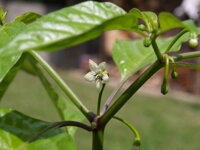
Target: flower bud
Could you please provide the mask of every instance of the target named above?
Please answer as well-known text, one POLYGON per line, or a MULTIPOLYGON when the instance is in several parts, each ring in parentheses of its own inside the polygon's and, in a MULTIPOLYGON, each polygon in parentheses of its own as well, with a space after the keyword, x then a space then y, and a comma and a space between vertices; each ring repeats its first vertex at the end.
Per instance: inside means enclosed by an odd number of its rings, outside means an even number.
POLYGON ((196 48, 198 45, 198 39, 196 38, 192 38, 194 39, 190 39, 189 42, 189 46, 193 48, 196 48))
POLYGON ((171 75, 172 79, 177 79, 178 78, 178 74, 175 69, 175 67, 172 71, 171 75))
POLYGON ((133 144, 133 145, 138 147, 139 146, 141 145, 141 140, 139 138, 135 138, 133 144))
POLYGON ((161 88, 161 92, 164 96, 165 95, 168 93, 168 85, 167 80, 163 80, 163 82, 161 88))
POLYGON ((138 29, 142 31, 145 31, 146 29, 145 25, 141 24, 139 26, 138 24, 138 29))
POLYGON ((143 42, 143 44, 145 47, 149 47, 151 44, 151 39, 149 38, 145 38, 143 42))

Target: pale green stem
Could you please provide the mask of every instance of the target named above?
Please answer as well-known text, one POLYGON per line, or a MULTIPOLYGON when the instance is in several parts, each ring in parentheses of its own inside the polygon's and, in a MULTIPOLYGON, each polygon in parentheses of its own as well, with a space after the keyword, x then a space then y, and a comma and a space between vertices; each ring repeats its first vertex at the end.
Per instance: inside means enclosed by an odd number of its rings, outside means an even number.
POLYGON ((184 35, 184 34, 188 32, 189 31, 185 29, 183 30, 174 37, 174 38, 168 47, 165 52, 166 52, 166 53, 170 51, 170 50, 179 38, 184 35))
POLYGON ((187 68, 191 69, 200 70, 200 64, 196 64, 182 63, 171 63, 170 64, 172 67, 176 67, 187 68))
POLYGON ((79 99, 73 92, 66 84, 62 79, 51 67, 51 66, 48 65, 37 53, 33 51, 29 52, 34 58, 49 74, 52 78, 60 87, 64 92, 76 106, 86 117, 90 122, 91 120, 92 122, 93 118, 88 110, 82 103, 79 99))
POLYGON ((152 46, 154 51, 156 55, 158 60, 161 61, 162 57, 162 56, 159 49, 157 44, 156 41, 156 37, 157 36, 153 37, 152 42, 152 46))
POLYGON ((174 60, 174 61, 178 61, 186 59, 195 58, 196 58, 200 57, 200 51, 196 51, 194 52, 189 52, 176 55, 178 56, 173 56, 174 60))
POLYGON ((124 124, 131 130, 135 137, 134 142, 135 145, 139 146, 141 143, 141 139, 139 134, 135 127, 131 124, 125 120, 121 118, 115 116, 112 118, 116 119, 124 124))

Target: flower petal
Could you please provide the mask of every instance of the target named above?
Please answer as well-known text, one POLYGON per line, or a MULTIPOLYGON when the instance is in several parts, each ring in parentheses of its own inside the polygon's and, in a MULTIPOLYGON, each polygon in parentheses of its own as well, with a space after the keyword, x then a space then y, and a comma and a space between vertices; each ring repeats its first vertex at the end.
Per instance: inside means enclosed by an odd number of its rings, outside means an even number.
POLYGON ((85 80, 89 81, 90 82, 95 81, 95 73, 96 72, 92 71, 90 72, 89 72, 84 76, 85 80))
POLYGON ((106 62, 103 62, 99 64, 99 69, 104 70, 106 69, 106 62))
POLYGON ((98 66, 94 61, 90 60, 89 61, 89 67, 91 71, 97 72, 99 67, 98 66))
POLYGON ((102 78, 104 83, 108 82, 109 81, 109 77, 107 73, 104 73, 102 78))
POLYGON ((96 83, 96 88, 99 90, 101 87, 101 81, 97 80, 96 83))

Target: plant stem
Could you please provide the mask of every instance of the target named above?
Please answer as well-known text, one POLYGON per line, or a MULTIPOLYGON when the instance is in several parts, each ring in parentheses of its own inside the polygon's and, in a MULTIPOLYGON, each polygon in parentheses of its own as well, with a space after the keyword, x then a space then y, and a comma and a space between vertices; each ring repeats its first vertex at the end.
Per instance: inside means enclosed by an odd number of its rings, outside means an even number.
POLYGON ((183 35, 189 31, 185 29, 183 30, 179 33, 177 34, 168 47, 165 52, 166 52, 166 53, 170 51, 170 50, 179 38, 183 35))
POLYGON ((49 74, 52 78, 60 87, 64 92, 70 99, 75 105, 85 116, 89 121, 92 121, 93 120, 93 116, 91 115, 89 111, 82 103, 79 99, 73 92, 66 84, 62 79, 51 67, 51 66, 48 65, 37 53, 33 51, 30 51, 32 52, 28 52, 34 57, 35 60, 39 62, 39 63, 49 74))
POLYGON ((54 89, 51 84, 45 76, 42 70, 43 70, 42 67, 43 66, 40 66, 38 62, 37 62, 33 59, 34 62, 31 61, 33 68, 35 68, 35 70, 42 83, 48 94, 58 113, 62 121, 64 121, 64 116, 61 110, 61 108, 60 110, 57 103, 59 99, 59 95, 58 94, 54 89))
POLYGON ((140 77, 125 90, 122 94, 114 103, 105 113, 104 115, 100 117, 100 123, 102 126, 106 125, 111 118, 120 110, 123 106, 136 92, 144 83, 162 67, 163 67, 163 64, 159 61, 157 61, 147 69, 140 77))
POLYGON ((169 64, 173 67, 179 67, 193 69, 200 70, 200 64, 196 64, 182 63, 171 63, 169 64))
POLYGON ((72 126, 78 127, 83 129, 87 131, 91 131, 93 130, 92 127, 89 126, 79 122, 73 121, 63 121, 59 122, 56 122, 49 126, 45 128, 41 131, 33 136, 25 142, 30 142, 34 140, 46 132, 53 128, 59 127, 72 126))
POLYGON ((101 116, 102 115, 106 112, 112 101, 121 88, 124 84, 126 80, 123 81, 118 85, 117 86, 106 101, 106 102, 103 107, 101 112, 101 116))
POLYGON ((103 144, 104 140, 103 142, 104 138, 104 128, 96 130, 93 131, 93 139, 92 150, 103 150, 103 144))
POLYGON ((114 116, 113 118, 121 122, 127 126, 132 132, 134 134, 136 142, 135 140, 134 144, 135 143, 139 145, 141 144, 141 139, 139 134, 135 127, 131 124, 125 120, 121 118, 114 116))
POLYGON ((174 60, 174 61, 178 61, 186 59, 195 58, 196 58, 200 57, 200 51, 195 51, 197 52, 189 52, 176 55, 178 56, 173 56, 174 60))
POLYGON ((152 46, 155 53, 159 61, 163 60, 162 59, 162 56, 159 49, 157 44, 156 41, 156 36, 154 36, 152 40, 152 46))
POLYGON ((98 97, 97 111, 97 115, 99 115, 100 114, 101 102, 103 92, 105 87, 105 82, 102 86, 101 90, 98 97))

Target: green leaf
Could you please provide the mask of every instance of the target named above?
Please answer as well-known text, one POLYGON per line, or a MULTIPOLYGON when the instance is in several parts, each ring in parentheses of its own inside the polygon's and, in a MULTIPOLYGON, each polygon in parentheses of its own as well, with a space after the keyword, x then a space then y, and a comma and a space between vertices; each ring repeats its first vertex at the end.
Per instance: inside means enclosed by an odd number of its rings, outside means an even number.
MULTIPOLYGON (((76 121, 80 122, 83 121, 84 117, 80 111, 68 100, 61 95, 57 89, 58 89, 58 87, 54 87, 53 84, 48 81, 48 77, 49 76, 45 75, 44 71, 40 65, 33 59, 31 55, 29 55, 29 59, 32 63, 35 70, 35 71, 40 79, 54 105, 56 108, 61 118, 61 120, 76 121)), ((76 130, 76 127, 67 127, 67 130, 69 134, 73 136, 76 130)))
POLYGON ((184 28, 190 31, 190 32, 194 32, 199 33, 200 31, 200 30, 195 24, 193 20, 189 20, 183 21, 183 22, 170 13, 166 12, 163 12, 159 14, 160 29, 159 34, 161 34, 169 30, 176 28, 184 28))
POLYGON ((60 48, 64 48, 78 44, 97 37, 103 32, 107 30, 116 29, 127 29, 131 30, 137 25, 137 21, 132 14, 128 14, 123 10, 115 5, 111 3, 101 3, 89 1, 87 2, 81 3, 71 7, 65 8, 55 12, 49 14, 42 17, 30 25, 18 36, 3 49, 4 55, 8 53, 8 51, 13 52, 12 49, 19 51, 32 50, 57 50, 60 48))
POLYGON ((69 47, 86 41, 97 37, 103 32, 107 30, 115 29, 119 29, 134 30, 138 32, 136 28, 137 24, 137 20, 132 14, 128 14, 123 10, 115 5, 111 3, 101 3, 89 1, 71 7, 65 8, 42 17, 26 27, 17 37, 10 42, 6 40, 7 45, 6 47, 4 43, 4 47, 0 51, 0 64, 3 69, 0 73, 0 81, 14 64, 16 63, 19 58, 22 51, 31 50, 57 50, 60 48, 69 47))
POLYGON ((41 15, 37 13, 33 12, 28 12, 26 13, 25 13, 20 16, 16 18, 15 18, 14 22, 20 22, 18 21, 25 23, 25 24, 29 24, 35 21, 39 18, 41 17, 41 15))
POLYGON ((183 23, 186 29, 187 28, 190 32, 194 32, 198 34, 196 35, 200 34, 200 28, 196 26, 195 22, 193 21, 195 20, 185 20, 187 21, 183 21, 183 23))
MULTIPOLYGON (((20 22, 15 22, 10 24, 6 24, 1 28, 0 29, 0 53, 4 52, 3 51, 2 48, 16 36, 24 29, 26 25, 24 23, 20 22)), ((17 62, 20 59, 22 52, 18 51, 14 54, 16 55, 8 55, 6 56, 0 55, 0 83, 2 80, 8 72, 17 62)), ((13 51, 16 51, 14 48, 13 51)))
POLYGON ((161 30, 160 28, 160 34, 169 30, 176 28, 183 28, 185 27, 183 23, 176 17, 170 13, 166 12, 161 12, 159 15, 159 21, 161 30))
POLYGON ((11 109, 0 107, 0 141, 1 139, 0 145, 0 149, 4 150, 8 149, 9 150, 13 149, 22 150, 54 150, 62 150, 64 149, 75 150, 75 144, 73 138, 69 135, 66 134, 63 130, 59 129, 53 129, 47 132, 38 138, 31 142, 25 142, 28 140, 34 135, 42 130, 47 127, 51 125, 51 123, 32 118, 21 113, 13 110, 11 109))
MULTIPOLYGON (((138 71, 142 68, 149 64, 153 62, 157 59, 151 46, 147 48, 143 46, 143 40, 136 40, 132 41, 122 40, 118 40, 120 41, 116 41, 113 48, 113 58, 120 71, 122 80, 123 80, 132 75, 138 71)), ((173 39, 173 37, 169 38, 158 39, 157 42, 158 46, 161 51, 161 53, 164 53, 169 45, 173 39)), ((182 43, 188 41, 190 37, 189 34, 190 33, 187 33, 181 37, 173 46, 170 50, 171 51, 176 51, 180 50, 181 46, 182 43)))
POLYGON ((6 75, 2 81, 0 83, 0 101, 8 88, 10 84, 16 75, 18 71, 21 67, 23 63, 25 56, 24 56, 20 58, 18 62, 14 65, 6 75))

